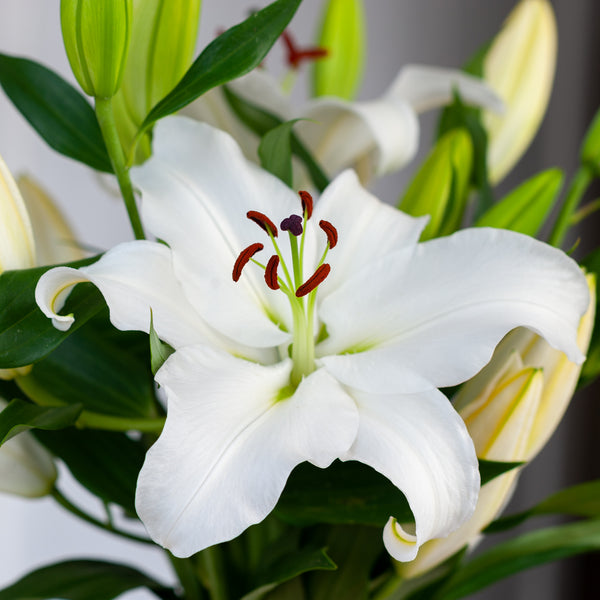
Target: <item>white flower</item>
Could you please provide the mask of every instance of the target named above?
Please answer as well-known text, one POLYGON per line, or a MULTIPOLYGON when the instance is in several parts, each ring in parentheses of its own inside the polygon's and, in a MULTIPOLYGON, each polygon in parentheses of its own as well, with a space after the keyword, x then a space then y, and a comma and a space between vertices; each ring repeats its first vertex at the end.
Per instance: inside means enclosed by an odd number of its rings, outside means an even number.
MULTIPOLYGON (((293 108, 288 97, 283 94, 277 82, 265 70, 256 70, 229 84, 234 92, 250 102, 269 111, 285 120, 301 117, 295 126, 295 130, 328 174, 332 176, 346 168, 355 168, 363 184, 371 178, 398 170, 414 158, 418 148, 419 134, 418 114, 451 103, 457 91, 464 101, 497 112, 502 112, 502 102, 495 92, 482 81, 457 70, 414 65, 402 68, 387 90, 378 98, 370 101, 352 102, 333 97, 323 97, 312 100, 300 110, 293 108)), ((256 153, 259 140, 233 113, 219 88, 206 94, 185 109, 184 113, 231 133, 242 147, 247 157, 257 162, 256 153)))
POLYGON ((275 506, 291 470, 304 460, 324 468, 335 459, 364 461, 387 477, 406 495, 415 517, 414 535, 406 534, 391 516, 383 539, 390 553, 399 560, 412 560, 422 542, 450 533, 471 515, 477 499, 479 479, 474 448, 461 419, 437 387, 458 385, 487 364, 497 343, 508 330, 520 325, 533 329, 577 362, 583 359, 576 343, 577 324, 588 302, 587 285, 576 263, 561 252, 518 233, 480 228, 417 245, 425 219, 414 219, 382 203, 361 188, 353 171, 344 172, 323 193, 310 219, 294 217, 293 231, 300 221, 305 234, 276 237, 287 272, 278 264, 269 236, 245 213, 264 223, 266 214, 276 225, 291 215, 304 213, 297 196, 280 181, 245 160, 236 143, 225 133, 187 119, 173 118, 162 120, 155 129, 153 157, 132 175, 143 196, 142 212, 145 228, 167 244, 139 240, 115 247, 93 265, 77 270, 57 267, 40 280, 36 294, 41 309, 61 328, 68 328, 74 317, 58 315, 67 287, 79 281, 92 281, 103 293, 116 327, 148 331, 151 311, 158 336, 176 349, 157 374, 156 380, 168 394, 168 414, 163 433, 148 453, 138 481, 137 509, 152 538, 181 557, 236 536, 249 526, 262 520, 275 506), (253 256, 268 268, 242 263, 261 241, 266 250, 253 256), (307 283, 314 290, 300 298, 293 292, 307 283), (336 227, 340 241, 333 247, 336 227))

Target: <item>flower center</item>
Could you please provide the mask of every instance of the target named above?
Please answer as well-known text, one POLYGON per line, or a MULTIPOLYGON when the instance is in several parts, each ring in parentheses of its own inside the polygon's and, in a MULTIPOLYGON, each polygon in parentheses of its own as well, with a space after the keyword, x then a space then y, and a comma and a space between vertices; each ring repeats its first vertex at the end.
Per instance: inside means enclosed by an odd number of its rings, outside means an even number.
POLYGON ((279 290, 286 295, 290 303, 293 319, 293 339, 291 347, 291 356, 293 363, 291 378, 291 384, 296 387, 304 377, 315 370, 315 348, 314 317, 317 287, 326 279, 331 269, 329 264, 324 262, 328 251, 337 244, 338 235, 335 227, 327 221, 321 220, 318 224, 327 237, 327 244, 314 273, 304 281, 303 276, 303 267, 306 227, 307 222, 312 217, 313 199, 308 192, 300 190, 299 194, 302 205, 302 216, 293 214, 283 220, 280 224, 280 230, 288 232, 292 263, 290 269, 284 260, 277 242, 278 230, 275 224, 265 215, 257 211, 249 211, 246 216, 254 222, 269 236, 275 252, 264 265, 253 258, 255 254, 264 249, 263 243, 254 243, 242 250, 235 262, 232 275, 234 282, 239 281, 243 269, 248 262, 252 262, 264 270, 265 283, 272 290, 279 290))

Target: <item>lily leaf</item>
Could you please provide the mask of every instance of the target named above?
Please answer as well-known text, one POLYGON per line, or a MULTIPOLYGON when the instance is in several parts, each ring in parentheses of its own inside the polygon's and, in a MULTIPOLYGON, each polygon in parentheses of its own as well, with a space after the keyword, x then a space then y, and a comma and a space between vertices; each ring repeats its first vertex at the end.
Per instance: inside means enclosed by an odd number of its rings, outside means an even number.
POLYGON ((292 128, 298 119, 294 119, 280 124, 267 132, 262 138, 258 149, 258 153, 262 167, 277 177, 289 187, 292 187, 293 176, 292 165, 292 153, 291 144, 292 128))
POLYGON ((142 129, 146 128, 154 122, 179 110, 209 90, 247 73, 259 65, 288 24, 302 0, 277 0, 263 9, 253 14, 243 22, 225 31, 205 48, 173 90, 150 111, 143 123, 142 129))
POLYGON ((455 573, 437 593, 431 597, 435 600, 459 600, 509 575, 548 562, 583 553, 600 550, 600 519, 592 519, 528 533, 495 546, 467 563, 455 573))
POLYGON ((130 590, 141 587, 157 590, 164 588, 160 583, 137 570, 121 564, 89 560, 73 560, 45 566, 28 574, 12 585, 0 591, 0 600, 44 600, 50 598, 60 598, 66 600, 111 600, 130 590))
POLYGON ((523 462, 502 462, 479 459, 479 468, 481 480, 481 485, 483 485, 496 477, 505 473, 524 464, 523 462))
POLYGON ((169 345, 160 340, 153 326, 153 316, 151 311, 149 335, 150 347, 151 371, 154 376, 161 366, 174 351, 174 349, 169 345))
POLYGON ((22 432, 34 428, 49 430, 62 429, 74 424, 80 413, 83 406, 75 404, 65 407, 42 407, 20 399, 13 399, 0 414, 0 445, 22 432))
POLYGON ((131 439, 125 434, 113 432, 68 428, 57 432, 36 430, 35 435, 39 441, 64 462, 75 478, 90 491, 105 502, 119 504, 131 515, 135 515, 134 501, 137 478, 143 463, 146 449, 142 443, 131 439))
MULTIPOLYGON (((285 123, 281 118, 248 101, 237 95, 228 87, 224 86, 223 91, 229 106, 239 119, 256 134, 261 137, 271 130, 285 123)), ((322 192, 329 183, 328 177, 309 151, 292 130, 290 136, 291 152, 302 162, 316 188, 322 192)))
POLYGON ((485 529, 485 533, 494 533, 508 529, 518 525, 530 517, 553 514, 562 514, 583 517, 600 517, 600 479, 567 488, 552 495, 537 505, 528 510, 500 518, 493 522, 485 529))
POLYGON ((29 59, 0 54, 0 84, 15 106, 49 145, 59 153, 81 162, 99 171, 112 172, 111 164, 94 111, 83 95, 58 75, 44 66, 29 59))
MULTIPOLYGON (((0 276, 0 335, 0 368, 11 368, 23 366, 39 360, 47 355, 106 305, 99 291, 90 284, 79 284, 70 295, 64 307, 65 313, 74 313, 76 317, 74 324, 67 332, 58 331, 41 311, 35 301, 35 288, 41 275, 50 268, 46 267, 3 272, 0 276)), ((74 262, 67 265, 75 268, 89 264, 97 258, 74 262)))

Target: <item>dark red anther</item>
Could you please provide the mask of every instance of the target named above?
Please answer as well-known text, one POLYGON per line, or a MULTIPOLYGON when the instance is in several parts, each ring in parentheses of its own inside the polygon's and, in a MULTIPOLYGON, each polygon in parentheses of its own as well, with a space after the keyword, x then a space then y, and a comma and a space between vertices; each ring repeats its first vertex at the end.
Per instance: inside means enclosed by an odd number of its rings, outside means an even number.
POLYGON ((313 291, 316 287, 322 283, 328 275, 331 269, 329 264, 325 263, 318 267, 314 274, 304 283, 300 286, 298 288, 294 294, 298 297, 302 297, 308 294, 313 291))
POLYGON ((336 228, 329 222, 325 220, 320 220, 319 225, 324 232, 327 236, 330 250, 335 247, 337 243, 338 239, 338 233, 336 228))
POLYGON ((278 232, 277 228, 271 220, 265 215, 257 211, 248 211, 246 216, 251 220, 261 227, 266 233, 273 235, 273 237, 278 237, 278 232))
POLYGON ((263 244, 259 243, 253 243, 242 251, 236 260, 233 269, 232 276, 234 282, 237 282, 240 278, 244 267, 249 261, 256 253, 264 248, 263 244))
POLYGON ((301 200, 303 210, 303 214, 305 215, 306 220, 309 220, 311 218, 313 210, 313 199, 310 193, 302 190, 298 192, 301 200))
POLYGON ((275 254, 269 260, 266 266, 264 277, 267 285, 270 289, 275 290, 280 288, 278 281, 278 277, 277 272, 279 264, 279 256, 275 254))
POLYGON ((282 33, 281 37, 286 47, 287 53, 287 59, 288 63, 292 68, 296 69, 303 60, 315 60, 326 57, 328 53, 327 49, 318 47, 309 48, 302 50, 298 48, 289 32, 286 30, 282 33))

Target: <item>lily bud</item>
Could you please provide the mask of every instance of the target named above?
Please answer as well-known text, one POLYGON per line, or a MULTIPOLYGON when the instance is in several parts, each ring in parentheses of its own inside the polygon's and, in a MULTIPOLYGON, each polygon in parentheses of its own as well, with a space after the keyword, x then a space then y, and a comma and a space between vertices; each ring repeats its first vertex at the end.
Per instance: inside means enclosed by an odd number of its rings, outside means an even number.
MULTIPOLYGON (((121 87, 113 100, 113 109, 122 144, 126 153, 139 127, 152 107, 172 90, 191 65, 195 49, 199 23, 201 0, 133 0, 133 14, 130 51, 127 56, 121 87)), ((146 158, 149 154, 149 142, 145 140, 145 154, 140 159, 146 158)))
POLYGON ((557 169, 549 169, 532 177, 517 187, 482 215, 475 225, 508 229, 535 237, 543 225, 559 193, 563 179, 563 173, 557 169))
POLYGON ((421 237, 423 241, 431 238, 450 234, 459 228, 467 202, 469 180, 472 166, 473 150, 470 137, 464 129, 452 129, 439 140, 426 160, 413 179, 399 205, 402 211, 413 216, 430 215, 430 220, 421 237))
MULTIPOLYGON (((7 270, 30 268, 36 265, 36 254, 32 227, 22 197, 14 180, 4 161, 0 158, 0 273, 7 270)), ((15 369, 0 369, 0 379, 10 379, 16 376, 25 374, 31 367, 23 367, 15 369)))
MULTIPOLYGON (((481 459, 508 462, 523 462, 531 460, 543 447, 556 428, 575 390, 581 367, 569 361, 564 354, 553 348, 543 339, 526 329, 518 328, 506 336, 498 346, 490 363, 462 387, 455 400, 455 407, 463 418, 474 443, 477 455, 481 459)), ((436 566, 467 545, 474 545, 480 537, 481 531, 494 520, 506 505, 516 484, 520 469, 514 469, 499 476, 482 486, 476 509, 470 520, 446 538, 430 541, 421 547, 415 560, 398 567, 402 575, 408 578, 420 575, 436 566)), ((586 275, 591 297, 589 307, 581 320, 578 332, 578 347, 585 353, 589 345, 595 312, 595 279, 593 275, 586 275)))
POLYGON ((521 0, 509 15, 502 29, 492 42, 483 60, 483 79, 505 100, 506 112, 500 116, 489 111, 483 112, 483 121, 488 134, 488 175, 491 182, 496 183, 509 171, 528 147, 540 124, 547 107, 555 73, 557 48, 557 30, 554 12, 549 0, 521 0))
POLYGON ((327 51, 327 56, 314 63, 314 96, 331 95, 348 100, 353 100, 361 81, 365 59, 366 35, 364 9, 362 0, 329 0, 326 7, 321 31, 317 45, 327 51))
POLYGON ((597 177, 600 176, 600 109, 596 114, 587 132, 582 146, 580 159, 582 164, 590 168, 597 177))
MULTIPOLYGON (((57 470, 48 451, 28 432, 23 432, 5 442, 0 448, 0 492, 9 493, 27 497, 40 497, 49 493, 52 489, 57 476, 57 470)), ((7 404, 4 400, 0 398, 0 411, 4 409, 7 404)))
POLYGON ((102 98, 110 98, 116 93, 120 85, 128 49, 131 30, 132 0, 61 0, 61 25, 64 44, 72 71, 83 90, 90 96, 102 98))

